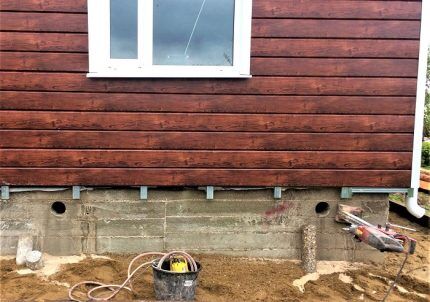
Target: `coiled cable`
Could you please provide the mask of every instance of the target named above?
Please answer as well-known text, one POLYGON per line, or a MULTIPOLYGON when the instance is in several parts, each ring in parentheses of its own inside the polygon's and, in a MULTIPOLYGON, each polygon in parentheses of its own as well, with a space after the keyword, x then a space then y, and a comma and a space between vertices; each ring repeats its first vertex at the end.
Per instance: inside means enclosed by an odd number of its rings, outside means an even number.
POLYGON ((196 272, 198 269, 196 262, 188 253, 181 251, 173 251, 168 253, 152 252, 142 253, 131 260, 128 267, 127 277, 122 284, 118 285, 114 284, 108 284, 92 281, 83 281, 76 284, 70 288, 68 293, 70 301, 81 302, 86 302, 81 300, 80 300, 73 295, 77 288, 84 285, 91 285, 96 286, 87 292, 87 297, 89 301, 107 301, 115 297, 121 290, 125 289, 134 294, 132 283, 132 279, 137 272, 150 266, 155 261, 160 258, 157 264, 158 269, 162 270, 162 266, 165 260, 176 255, 184 257, 190 266, 191 272, 196 272), (157 257, 136 267, 135 269, 132 269, 135 262, 140 259, 147 256, 157 257), (101 294, 95 295, 95 292, 99 292, 103 290, 112 292, 106 296, 101 296, 101 294))

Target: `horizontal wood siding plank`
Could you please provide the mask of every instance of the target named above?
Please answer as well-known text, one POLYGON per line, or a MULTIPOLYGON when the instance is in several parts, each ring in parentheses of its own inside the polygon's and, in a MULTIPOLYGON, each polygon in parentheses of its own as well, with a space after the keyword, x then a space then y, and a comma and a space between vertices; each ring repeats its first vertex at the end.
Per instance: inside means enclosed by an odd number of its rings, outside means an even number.
MULTIPOLYGON (((291 38, 372 38, 397 39, 419 39, 420 29, 420 21, 378 20, 322 20, 300 19, 253 19, 253 37, 259 37, 272 38, 276 37, 291 38)), ((0 12, 0 27, 5 31, 55 32, 83 33, 87 33, 87 15, 81 14, 49 13, 5 12, 0 12)))
POLYGON ((325 18, 365 19, 421 19, 421 2, 391 1, 347 1, 325 0, 254 0, 254 5, 253 13, 254 17, 263 18, 325 18))
POLYGON ((419 39, 420 35, 420 21, 407 21, 357 20, 323 20, 279 19, 253 19, 253 37, 261 37, 272 38, 276 37, 291 38, 295 37, 300 38, 308 37, 309 38, 375 38, 398 39, 419 39))
POLYGON ((418 60, 414 59, 410 60, 406 59, 332 59, 286 58, 253 58, 251 62, 251 72, 253 75, 280 76, 349 76, 372 77, 417 77, 418 71, 418 60))
POLYGON ((415 99, 421 11, 421 1, 277 0, 253 0, 252 79, 93 79, 85 77, 88 67, 87 0, 1 0, 0 5, 0 136, 0 185, 48 186, 81 185, 108 186, 152 185, 161 186, 323 186, 410 187, 415 99))
POLYGON ((87 11, 87 0, 25 0, 2 0, 0 3, 0 10, 21 11, 41 11, 50 12, 54 11, 59 12, 82 12, 82 13, 87 11))
MULTIPOLYGON (((420 2, 404 1, 358 1, 314 0, 253 0, 253 7, 254 17, 263 18, 346 18, 358 19, 360 18, 369 19, 420 19, 421 6, 420 2)), ((86 0, 2 0, 0 3, 0 10, 23 11, 69 12, 79 12, 84 13, 87 11, 86 0)))
POLYGON ((97 168, 101 167, 120 168, 239 168, 298 169, 332 169, 407 170, 411 168, 412 152, 396 152, 392 153, 382 152, 321 152, 316 156, 315 152, 310 152, 230 151, 157 151, 89 150, 18 150, 2 149, 0 153, 0 166, 7 167, 53 167, 76 168, 97 168))
MULTIPOLYGON (((336 58, 340 57, 363 58, 418 58, 419 48, 419 40, 394 40, 326 39, 274 39, 254 38, 252 41, 252 56, 277 57, 327 57, 336 58)), ((87 34, 18 32, 3 32, 0 36, 0 50, 15 51, 65 52, 88 52, 88 43, 87 34)))
POLYGON ((86 78, 85 74, 26 72, 2 72, 0 76, 0 85, 3 90, 67 91, 86 92, 129 92, 152 93, 211 94, 245 94, 268 95, 362 95, 375 96, 379 95, 388 96, 414 96, 416 92, 416 79, 408 78, 329 78, 307 77, 303 78, 297 77, 254 77, 250 79, 92 79, 86 78))
POLYGON ((0 12, 0 28, 5 31, 18 31, 41 32, 65 32, 86 33, 88 30, 87 23, 88 25, 87 15, 79 14, 49 13, 13 12, 0 12))
POLYGON ((0 111, 0 129, 69 130, 110 130, 171 131, 254 132, 319 132, 323 133, 334 132, 376 132, 394 133, 398 132, 413 133, 414 127, 414 117, 398 115, 311 115, 247 114, 212 114, 172 113, 168 114, 156 113, 91 113, 79 112, 75 113, 65 112, 46 112, 0 111))
POLYGON ((390 40, 342 39, 302 39, 254 38, 252 41, 252 56, 279 57, 326 57, 337 58, 341 57, 386 58, 418 58, 419 50, 419 40, 390 40))
POLYGON ((27 52, 0 52, 1 61, 0 62, 0 70, 31 71, 49 71, 80 72, 88 72, 88 54, 64 53, 49 53, 27 52))
POLYGON ((79 149, 145 149, 168 150, 277 150, 300 151, 403 151, 411 152, 412 148, 413 134, 331 134, 327 133, 321 134, 314 133, 310 134, 298 133, 264 133, 198 132, 130 132, 124 131, 120 132, 104 131, 70 131, 14 130, 1 130, 0 148, 27 148, 66 149, 70 148, 79 149))
POLYGON ((0 185, 43 185, 48 186, 61 184, 66 185, 110 185, 114 186, 125 185, 191 186, 207 185, 224 186, 314 186, 337 187, 348 186, 391 187, 409 187, 411 171, 391 171, 379 170, 375 171, 339 170, 252 170, 190 169, 95 169, 42 169, 2 168, 0 172, 0 185))
POLYGON ((191 112, 214 113, 251 113, 262 114, 266 113, 331 114, 398 114, 413 115, 415 111, 415 97, 383 97, 303 96, 268 96, 246 95, 242 96, 220 95, 134 94, 110 93, 80 93, 46 92, 0 91, 0 109, 7 110, 89 111, 128 112, 191 112))
POLYGON ((66 52, 88 52, 88 34, 48 33, 20 32, 2 32, 0 36, 0 50, 15 51, 36 51, 45 52, 49 51, 66 52))
MULTIPOLYGON (((418 60, 414 59, 324 59, 298 58, 253 58, 251 62, 251 73, 256 76, 261 75, 274 76, 351 76, 374 77, 416 77, 418 72, 418 60)), ((0 62, 0 70, 29 71, 65 71, 88 72, 88 54, 54 53, 18 52, 0 52, 1 61, 0 62)))

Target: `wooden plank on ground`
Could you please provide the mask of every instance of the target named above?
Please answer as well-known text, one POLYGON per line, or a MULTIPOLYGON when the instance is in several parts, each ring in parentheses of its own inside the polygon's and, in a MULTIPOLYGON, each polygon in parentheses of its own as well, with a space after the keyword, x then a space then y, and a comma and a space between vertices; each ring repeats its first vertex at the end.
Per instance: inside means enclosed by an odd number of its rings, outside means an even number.
POLYGON ((426 173, 421 172, 420 176, 420 180, 428 182, 430 182, 430 175, 428 174, 424 174, 426 173))
POLYGON ((430 191, 430 182, 429 182, 422 180, 420 182, 420 189, 427 190, 425 191, 430 191))

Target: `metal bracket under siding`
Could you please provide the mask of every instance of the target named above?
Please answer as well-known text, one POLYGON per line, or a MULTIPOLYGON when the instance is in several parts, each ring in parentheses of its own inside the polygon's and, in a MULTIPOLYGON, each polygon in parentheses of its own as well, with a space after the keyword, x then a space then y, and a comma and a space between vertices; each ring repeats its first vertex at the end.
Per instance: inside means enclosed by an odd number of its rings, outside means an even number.
POLYGON ((140 186, 140 199, 143 200, 147 200, 148 198, 148 187, 146 186, 140 186))
POLYGON ((80 191, 81 187, 79 186, 73 186, 72 189, 72 198, 75 200, 79 200, 80 198, 80 191))
POLYGON ((280 187, 274 187, 274 198, 277 199, 281 199, 282 197, 282 188, 280 187))
POLYGON ((8 200, 9 200, 10 197, 9 186, 1 186, 1 199, 8 200))
POLYGON ((344 199, 348 199, 352 198, 353 194, 357 193, 360 194, 366 193, 375 194, 381 194, 400 193, 407 193, 410 197, 409 193, 413 195, 413 191, 412 189, 408 188, 378 188, 356 187, 342 187, 341 194, 341 198, 344 199))
POLYGON ((214 187, 212 186, 207 186, 206 189, 206 199, 209 200, 213 200, 214 198, 214 187))

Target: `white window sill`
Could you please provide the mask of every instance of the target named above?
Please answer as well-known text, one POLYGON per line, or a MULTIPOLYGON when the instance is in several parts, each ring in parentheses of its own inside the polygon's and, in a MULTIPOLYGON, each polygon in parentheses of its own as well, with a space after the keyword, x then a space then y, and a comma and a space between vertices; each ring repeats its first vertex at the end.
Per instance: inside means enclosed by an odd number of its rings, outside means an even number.
POLYGON ((86 74, 88 78, 252 78, 251 74, 228 73, 198 74, 188 74, 166 73, 134 73, 124 72, 126 73, 116 72, 91 72, 86 74))

